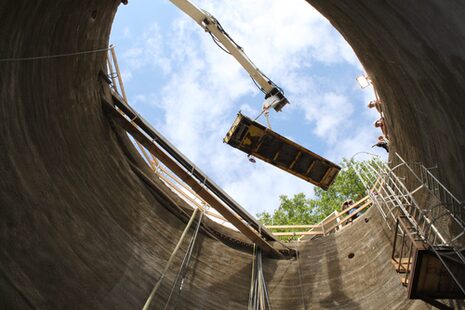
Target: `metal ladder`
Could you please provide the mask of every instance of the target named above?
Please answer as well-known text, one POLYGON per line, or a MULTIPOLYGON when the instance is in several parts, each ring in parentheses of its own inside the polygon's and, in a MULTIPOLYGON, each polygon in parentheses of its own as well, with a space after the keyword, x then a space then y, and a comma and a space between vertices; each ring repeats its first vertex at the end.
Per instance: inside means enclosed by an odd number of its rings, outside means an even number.
POLYGON ((401 217, 408 222, 408 226, 412 228, 417 239, 425 243, 437 256, 463 293, 465 294, 465 280, 457 278, 450 267, 451 262, 462 264, 465 269, 465 239, 464 206, 426 167, 418 163, 408 163, 396 152, 395 162, 387 163, 375 158, 353 166, 355 171, 367 190, 369 195, 391 231, 396 231, 396 236, 411 232, 405 232, 398 224, 397 219, 401 217), (428 197, 428 204, 422 207, 418 201, 422 197, 428 197))

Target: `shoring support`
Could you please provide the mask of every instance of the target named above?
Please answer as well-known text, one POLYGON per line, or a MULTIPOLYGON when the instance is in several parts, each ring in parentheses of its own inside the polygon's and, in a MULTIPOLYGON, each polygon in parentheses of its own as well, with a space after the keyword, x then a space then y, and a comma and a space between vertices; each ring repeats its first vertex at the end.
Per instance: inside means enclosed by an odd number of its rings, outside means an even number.
MULTIPOLYGON (((131 109, 111 94, 103 94, 102 101, 103 105, 108 115, 137 141, 159 160, 169 169, 188 185, 212 207, 216 209, 220 214, 241 232, 254 243, 255 243, 268 255, 275 258, 285 258, 282 253, 267 241, 267 239, 274 241, 276 240, 271 233, 264 228, 243 209, 233 209, 233 211, 220 201, 215 194, 219 191, 222 192, 216 184, 213 190, 207 187, 208 178, 204 176, 204 182, 200 183, 194 175, 195 172, 200 173, 200 170, 194 166, 192 171, 189 172, 179 164, 177 160, 165 152, 154 142, 155 138, 148 135, 146 131, 141 130, 141 126, 148 126, 141 116, 137 119, 143 123, 132 122, 120 113, 122 109, 118 110, 114 103, 121 104, 123 108, 131 109), (256 230, 254 225, 258 225, 256 230)), ((294 255, 294 251, 278 243, 284 251, 288 252, 290 255, 294 255)), ((185 157, 178 152, 176 155, 182 159, 185 157)), ((130 118, 132 116, 125 114, 130 118)), ((109 87, 105 88, 109 91, 109 87)), ((211 186, 213 183, 209 181, 211 186)))
MULTIPOLYGON (((173 159, 176 165, 186 171, 205 188, 209 190, 250 225, 257 231, 261 231, 261 235, 267 240, 273 241, 277 241, 275 237, 252 216, 244 209, 231 197, 223 190, 211 180, 196 166, 178 150, 165 138, 145 121, 143 117, 139 115, 122 100, 119 95, 115 95, 113 92, 108 95, 104 94, 103 103, 106 108, 111 107, 110 111, 117 109, 123 112, 129 119, 133 119, 136 115, 138 119, 134 121, 131 130, 134 130, 133 126, 144 138, 150 137, 150 145, 158 144, 157 148, 161 151, 163 149, 165 154, 169 154, 169 157, 173 159)), ((124 121, 129 121, 123 117, 124 121)), ((144 145, 146 149, 150 150, 144 145)), ((156 154, 154 156, 158 158, 156 154)))
MULTIPOLYGON (((174 159, 179 166, 190 172, 191 175, 200 182, 225 204, 257 231, 261 231, 260 235, 266 240, 271 241, 278 241, 272 234, 223 190, 211 180, 198 168, 157 131, 152 127, 136 112, 129 106, 125 91, 124 86, 115 51, 115 48, 112 44, 109 49, 108 62, 110 72, 112 69, 112 60, 115 68, 119 83, 121 94, 119 94, 113 74, 112 76, 114 87, 113 91, 107 85, 103 85, 103 102, 108 104, 121 113, 124 113, 139 130, 144 132, 168 154, 174 159)), ((198 22, 203 22, 203 18, 198 20, 199 16, 204 16, 204 12, 188 1, 180 0, 175 3, 181 10, 193 12, 195 16, 188 14, 198 22)), ((272 82, 270 85, 266 84, 268 86, 276 87, 272 82)), ((156 161, 156 156, 152 155, 152 159, 156 161)), ((136 141, 142 149, 139 141, 136 141)))

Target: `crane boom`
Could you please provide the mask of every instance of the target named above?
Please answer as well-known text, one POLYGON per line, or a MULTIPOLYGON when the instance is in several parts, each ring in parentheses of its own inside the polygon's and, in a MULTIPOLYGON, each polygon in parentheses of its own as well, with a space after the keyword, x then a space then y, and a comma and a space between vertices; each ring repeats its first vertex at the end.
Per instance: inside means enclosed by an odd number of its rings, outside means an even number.
POLYGON ((213 39, 221 44, 226 51, 230 53, 249 74, 265 94, 265 99, 267 99, 266 108, 272 107, 277 111, 281 111, 282 107, 289 103, 282 90, 262 73, 259 69, 249 58, 244 51, 224 30, 216 18, 206 11, 199 8, 191 2, 187 0, 169 0, 175 5, 194 20, 207 32, 212 35, 213 39))

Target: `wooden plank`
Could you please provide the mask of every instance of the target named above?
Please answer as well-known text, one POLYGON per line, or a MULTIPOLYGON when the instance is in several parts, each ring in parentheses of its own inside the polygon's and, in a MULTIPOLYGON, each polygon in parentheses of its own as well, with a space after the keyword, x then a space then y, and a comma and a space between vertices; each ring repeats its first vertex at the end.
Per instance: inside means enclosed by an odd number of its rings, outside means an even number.
MULTIPOLYGON (((344 215, 350 211, 350 209, 343 210, 345 211, 339 213, 339 212, 335 211, 329 215, 318 224, 317 224, 315 228, 321 228, 319 229, 323 230, 319 233, 323 235, 327 233, 325 232, 330 232, 337 227, 341 226, 345 221, 337 220, 340 219, 342 215, 344 215), (325 229, 326 225, 331 224, 329 223, 335 222, 329 229, 325 229)), ((364 202, 365 202, 370 198, 369 196, 365 196, 365 197, 361 199, 351 206, 355 207, 358 206, 364 202)), ((371 200, 370 200, 358 210, 356 211, 362 210, 367 207, 371 204, 371 200)), ((354 212, 354 215, 358 213, 359 212, 354 212)), ((302 238, 305 235, 301 235, 302 238)), ((310 228, 313 230, 314 228, 310 228)))
POLYGON ((325 174, 321 180, 321 182, 324 186, 329 187, 335 180, 335 176, 339 171, 333 167, 329 167, 325 174))
POLYGON ((289 167, 289 169, 290 169, 292 170, 295 164, 300 157, 302 153, 303 152, 299 151, 294 160, 289 167))
MULTIPOLYGON (((182 185, 178 185, 170 180, 169 179, 169 178, 165 176, 160 173, 156 173, 157 177, 158 177, 164 182, 168 184, 170 189, 177 195, 182 199, 187 199, 186 203, 190 203, 201 210, 206 214, 209 216, 214 217, 218 219, 223 221, 227 221, 225 218, 220 215, 210 211, 206 210, 205 206, 201 204, 192 197, 178 188, 178 187, 182 185)), ((205 203, 200 197, 193 192, 190 188, 186 186, 182 186, 182 188, 188 190, 189 192, 194 194, 197 199, 202 200, 203 203, 205 203)), ((170 177, 173 178, 172 174, 170 177)), ((164 171, 168 172, 167 170, 164 171)))
POLYGON ((273 162, 274 160, 275 162, 278 157, 280 153, 280 151, 276 152, 276 153, 273 158, 273 162))
POLYGON ((398 259, 391 259, 391 262, 395 268, 398 273, 405 273, 408 271, 410 271, 410 268, 412 264, 412 260, 411 258, 409 263, 409 258, 402 258, 400 261, 400 269, 399 267, 399 263, 398 259))
POLYGON ((175 179, 178 179, 166 169, 163 168, 164 173, 165 173, 171 178, 175 180, 178 184, 175 183, 160 173, 155 174, 163 181, 168 184, 175 193, 182 198, 186 199, 196 207, 200 209, 209 216, 214 217, 222 221, 228 221, 220 215, 210 211, 206 210, 205 206, 200 203, 186 193, 179 189, 179 186, 186 190, 200 200, 205 204, 207 203, 199 196, 193 191, 188 186, 180 185, 178 180, 175 179))
POLYGON ((326 190, 332 182, 341 168, 335 164, 262 125, 250 119, 239 113, 232 126, 223 141, 229 145, 279 168, 326 190), (308 159, 312 161, 308 168, 306 173, 302 173, 304 169, 303 167, 295 168, 298 158, 305 157, 305 161, 302 165, 306 164, 308 159), (320 163, 321 169, 318 174, 312 177, 308 176, 309 171, 314 167, 316 163, 320 163), (323 170, 326 166, 331 168, 324 179, 322 175, 328 171, 323 170), (293 158, 294 154, 302 154, 293 158))
POLYGON ((204 173, 197 167, 185 156, 147 122, 131 108, 121 96, 110 89, 110 87, 104 87, 103 92, 104 97, 103 99, 113 107, 115 106, 126 114, 129 119, 133 120, 140 130, 154 141, 180 166, 191 174, 196 180, 200 182, 225 204, 242 218, 257 231, 261 231, 261 235, 268 241, 277 241, 273 235, 251 215, 221 188, 217 185, 204 173))
POLYGON ((407 286, 408 286, 409 280, 408 275, 404 276, 401 276, 400 278, 402 285, 407 286))
POLYGON ((340 222, 332 225, 327 231, 329 232, 336 228, 337 226, 342 225, 350 219, 351 219, 359 212, 363 210, 371 204, 371 201, 369 201, 362 206, 357 209, 350 215, 341 220, 340 222))
POLYGON ((365 197, 353 204, 354 205, 348 206, 351 208, 347 208, 347 209, 340 212, 339 215, 340 216, 344 215, 350 211, 351 209, 356 207, 363 203, 370 198, 369 196, 365 196, 365 197))
POLYGON ((315 165, 316 163, 316 161, 314 161, 310 163, 308 168, 305 173, 306 176, 312 169, 315 165))
POLYGON ((277 232, 273 234, 276 236, 302 236, 309 235, 322 235, 322 232, 314 231, 306 231, 304 232, 277 232))
POLYGON ((321 179, 321 183, 326 184, 326 178, 328 178, 329 177, 332 170, 331 166, 330 168, 329 166, 328 168, 321 179))
POLYGON ((309 228, 307 229, 313 228, 317 228, 321 226, 319 225, 265 225, 266 228, 271 229, 304 229, 309 228))
POLYGON ((166 166, 185 182, 188 185, 211 206, 214 208, 226 219, 241 232, 254 243, 256 243, 264 252, 273 257, 278 258, 283 258, 283 254, 277 250, 269 243, 265 240, 251 227, 242 221, 240 217, 234 213, 224 205, 211 193, 203 185, 198 183, 190 174, 179 166, 174 159, 173 159, 164 152, 157 146, 132 123, 122 115, 116 111, 112 103, 103 100, 104 106, 109 116, 119 125, 129 133, 151 153, 159 159, 166 166))

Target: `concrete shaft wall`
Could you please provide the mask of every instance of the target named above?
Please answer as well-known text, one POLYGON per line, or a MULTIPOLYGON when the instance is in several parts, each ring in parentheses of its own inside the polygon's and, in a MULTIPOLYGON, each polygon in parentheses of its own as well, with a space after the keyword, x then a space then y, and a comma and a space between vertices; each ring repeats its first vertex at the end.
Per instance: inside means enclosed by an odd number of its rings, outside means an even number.
POLYGON ((465 200, 465 122, 465 107, 464 103, 465 93, 465 21, 463 17, 465 13, 465 4, 461 1, 443 1, 437 0, 415 1, 381 1, 307 0, 317 9, 328 18, 350 44, 372 79, 382 100, 392 144, 392 151, 398 151, 406 160, 423 162, 427 167, 438 165, 438 175, 459 199, 465 200))
MULTIPOLYGON (((179 201, 159 183, 151 189, 135 175, 129 165, 129 160, 145 169, 120 133, 111 126, 101 109, 98 71, 104 67, 105 53, 93 53, 76 56, 22 61, 0 61, 0 70, 0 308, 132 309, 141 308, 158 278, 186 223, 179 201)), ((464 150, 463 66, 465 58, 463 18, 465 3, 446 1, 349 1, 311 1, 313 5, 332 21, 350 43, 372 77, 387 107, 387 116, 395 149, 401 151, 406 157, 440 164, 442 178, 463 198, 464 150)), ((359 309, 382 308, 424 308, 424 303, 405 301, 405 292, 389 262, 389 237, 383 232, 376 210, 370 210, 368 223, 362 221, 334 236, 301 244, 301 262, 265 260, 265 269, 274 309, 325 308, 359 309), (356 254, 352 260, 347 257, 350 252, 356 254)), ((106 47, 114 15, 119 4, 116 0, 49 1, 3 0, 0 4, 0 59, 60 54, 106 47)), ((249 251, 233 249, 202 231, 193 258, 188 280, 178 301, 178 309, 239 309, 247 306, 252 258, 249 251)), ((185 249, 185 244, 155 299, 154 309, 163 308, 185 249)))

